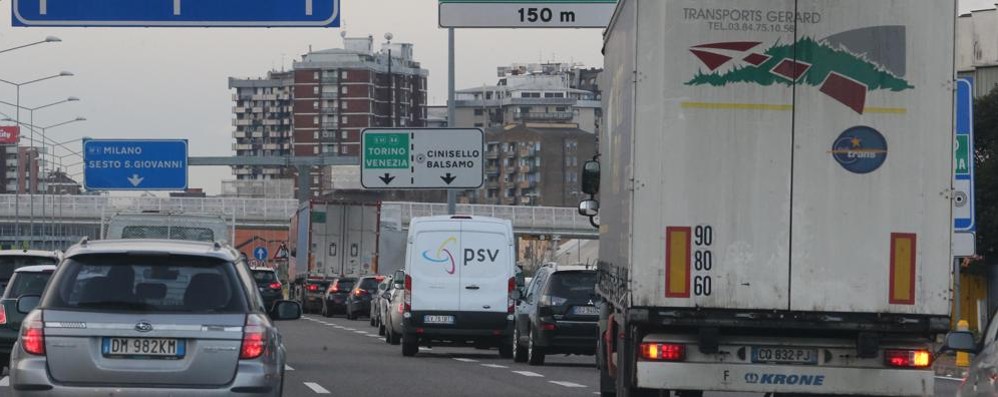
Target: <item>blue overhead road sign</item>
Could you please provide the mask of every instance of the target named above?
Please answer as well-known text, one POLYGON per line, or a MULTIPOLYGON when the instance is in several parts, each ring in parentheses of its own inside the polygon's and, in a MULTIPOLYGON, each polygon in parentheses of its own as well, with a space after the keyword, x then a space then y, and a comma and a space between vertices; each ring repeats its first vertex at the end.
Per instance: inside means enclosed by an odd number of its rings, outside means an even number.
POLYGON ((975 230, 974 170, 973 161, 974 157, 973 136, 973 96, 972 81, 968 79, 958 79, 956 94, 956 116, 954 150, 953 208, 954 232, 971 232, 975 230))
POLYGON ((84 156, 84 184, 87 190, 182 190, 187 188, 188 180, 188 145, 186 140, 87 140, 83 142, 84 156))
POLYGON ((340 0, 12 0, 12 25, 17 26, 65 26, 146 27, 340 27, 340 0))

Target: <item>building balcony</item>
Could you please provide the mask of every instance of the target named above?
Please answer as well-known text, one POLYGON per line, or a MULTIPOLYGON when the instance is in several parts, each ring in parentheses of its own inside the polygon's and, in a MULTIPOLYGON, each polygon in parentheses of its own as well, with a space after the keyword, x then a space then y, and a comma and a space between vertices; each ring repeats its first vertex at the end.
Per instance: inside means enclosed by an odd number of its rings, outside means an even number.
POLYGON ((494 160, 499 158, 499 152, 495 150, 491 151, 485 151, 484 155, 486 159, 492 159, 494 160))
POLYGON ((561 112, 538 112, 514 113, 514 119, 518 121, 542 121, 546 122, 557 121, 570 121, 574 119, 574 112, 563 111, 561 112))
POLYGON ((321 122, 321 127, 324 128, 333 129, 338 128, 339 123, 335 121, 325 121, 321 122))
POLYGON ((339 82, 341 80, 335 75, 326 75, 328 76, 324 76, 320 79, 321 83, 332 83, 334 84, 339 82))
POLYGON ((486 174, 498 174, 499 172, 499 167, 497 166, 486 166, 484 171, 485 171, 486 174))
POLYGON ((521 189, 528 189, 536 187, 537 184, 536 181, 521 181, 517 182, 517 187, 521 189))
POLYGON ((334 91, 325 91, 320 94, 320 98, 325 99, 335 99, 339 97, 339 93, 334 91))
POLYGON ((322 113, 334 113, 338 112, 338 109, 334 107, 323 107, 318 110, 322 113))
POLYGON ((499 186, 498 180, 488 180, 487 182, 486 180, 485 187, 488 189, 497 189, 499 186))
POLYGON ((518 172, 518 168, 520 168, 516 165, 505 165, 501 168, 503 168, 503 172, 506 174, 514 174, 518 172))
POLYGON ((521 165, 517 167, 518 171, 518 172, 526 174, 526 173, 530 173, 536 171, 536 167, 532 165, 521 165))
POLYGON ((522 147, 517 150, 518 157, 531 157, 535 155, 536 153, 536 149, 535 151, 533 147, 522 147))

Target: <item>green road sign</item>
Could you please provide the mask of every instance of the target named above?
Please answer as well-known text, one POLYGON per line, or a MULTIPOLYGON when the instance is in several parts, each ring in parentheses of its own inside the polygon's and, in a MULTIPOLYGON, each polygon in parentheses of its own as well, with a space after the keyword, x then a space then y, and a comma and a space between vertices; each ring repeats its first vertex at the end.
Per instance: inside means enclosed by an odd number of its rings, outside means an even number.
POLYGON ((969 135, 956 135, 956 144, 954 160, 955 166, 955 174, 970 174, 971 159, 969 150, 969 135))
POLYGON ((365 169, 405 169, 409 168, 410 152, 409 133, 369 133, 364 136, 364 149, 363 160, 365 169))

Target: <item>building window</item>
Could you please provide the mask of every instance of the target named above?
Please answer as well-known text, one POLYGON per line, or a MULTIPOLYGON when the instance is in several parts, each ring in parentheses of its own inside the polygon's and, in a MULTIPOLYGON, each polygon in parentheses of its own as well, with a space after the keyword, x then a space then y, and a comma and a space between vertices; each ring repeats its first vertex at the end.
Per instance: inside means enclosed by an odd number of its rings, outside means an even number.
POLYGON ((484 127, 483 123, 474 123, 474 127, 479 128, 480 128, 484 127))
POLYGON ((343 154, 347 154, 348 151, 346 146, 341 146, 340 149, 340 153, 343 154))
POLYGON ((341 139, 343 140, 347 140, 348 138, 348 132, 346 131, 341 131, 341 139))
POLYGON ((318 80, 319 78, 319 72, 314 72, 313 74, 313 78, 314 80, 318 80))
POLYGON ((319 147, 317 146, 313 146, 313 154, 319 154, 319 147))
POLYGON ((313 94, 319 94, 319 87, 317 86, 313 86, 313 94))
POLYGON ((313 123, 314 125, 318 125, 319 123, 319 118, 317 117, 313 117, 313 123))
POLYGON ((346 71, 341 71, 341 78, 343 79, 347 79, 348 77, 348 72, 346 71))
POLYGON ((529 113, 531 110, 531 108, 529 107, 520 107, 519 109, 520 113, 529 113))
POLYGON ((317 140, 319 139, 319 133, 320 132, 316 131, 312 134, 314 135, 314 139, 317 140))
POLYGON ((313 101, 313 109, 318 109, 319 107, 319 102, 315 101, 313 101))
POLYGON ((348 120, 347 116, 341 116, 341 124, 344 125, 348 124, 348 120))
POLYGON ((561 112, 567 111, 566 110, 566 108, 564 107, 556 107, 556 111, 561 112))
POLYGON ((342 86, 341 89, 341 94, 346 95, 348 92, 348 87, 346 86, 342 86))
POLYGON ((474 110, 474 115, 479 116, 483 115, 484 112, 483 109, 477 108, 475 109, 474 110))

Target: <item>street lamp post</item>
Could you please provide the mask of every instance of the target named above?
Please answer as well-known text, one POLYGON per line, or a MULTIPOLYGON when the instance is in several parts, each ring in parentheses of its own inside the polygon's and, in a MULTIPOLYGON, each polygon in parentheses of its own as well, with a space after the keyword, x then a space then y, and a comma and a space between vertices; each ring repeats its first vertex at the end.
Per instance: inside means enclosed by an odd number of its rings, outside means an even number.
MULTIPOLYGON (((66 103, 79 101, 79 98, 71 96, 65 99, 34 107, 26 107, 0 100, 0 104, 5 104, 29 111, 29 115, 30 125, 34 125, 34 111, 66 103)), ((31 211, 31 223, 32 237, 34 234, 34 224, 33 220, 34 208, 34 194, 38 184, 33 185, 29 181, 29 199, 31 211)), ((47 149, 45 146, 46 139, 42 139, 42 154, 41 161, 43 169, 46 162, 47 149)), ((42 219, 44 220, 46 215, 45 198, 48 191, 42 190, 42 219)), ((34 168, 29 166, 29 172, 34 173, 30 178, 33 182, 38 180, 38 176, 34 168)), ((31 132, 31 146, 34 147, 33 134, 34 130, 32 127, 31 132)), ((43 171, 43 177, 45 176, 43 171)))
MULTIPOLYGON (((18 83, 2 79, 0 79, 0 82, 15 86, 16 92, 16 97, 15 106, 16 112, 15 123, 19 126, 21 125, 20 118, 20 95, 21 87, 27 85, 60 77, 74 76, 71 72, 63 71, 57 74, 18 83)), ((17 176, 17 188, 15 194, 15 225, 17 238, 16 243, 20 245, 21 241, 20 214, 19 201, 20 192, 23 181, 23 174, 19 168, 17 176)), ((20 169, 20 146, 21 134, 19 133, 17 139, 17 151, 18 165, 20 169)), ((33 129, 32 131, 32 142, 33 140, 33 129)), ((32 235, 35 233, 32 229, 32 235)))
MULTIPOLYGON (((77 118, 43 127, 36 126, 36 125, 24 123, 20 123, 18 124, 28 126, 32 134, 32 144, 33 142, 33 134, 35 129, 40 130, 43 144, 43 151, 47 149, 45 145, 46 141, 51 140, 46 134, 48 130, 73 123, 78 122, 86 121, 86 118, 82 117, 75 117, 77 118)), ((33 196, 32 194, 31 205, 30 223, 32 234, 32 239, 34 236, 34 207, 33 196)), ((42 217, 45 218, 45 196, 43 193, 42 200, 42 217)), ((37 179, 37 173, 31 166, 31 170, 37 179)), ((12 121, 8 118, 3 120, 6 121, 12 121)), ((29 189, 30 192, 36 189, 29 189)), ((43 168, 44 166, 44 159, 43 161, 43 168)), ((44 223, 43 225, 43 232, 44 230, 44 223)))
POLYGON ((0 50, 0 53, 3 53, 36 45, 46 43, 57 42, 61 42, 60 38, 53 36, 47 36, 46 38, 40 41, 34 42, 5 49, 0 50))

